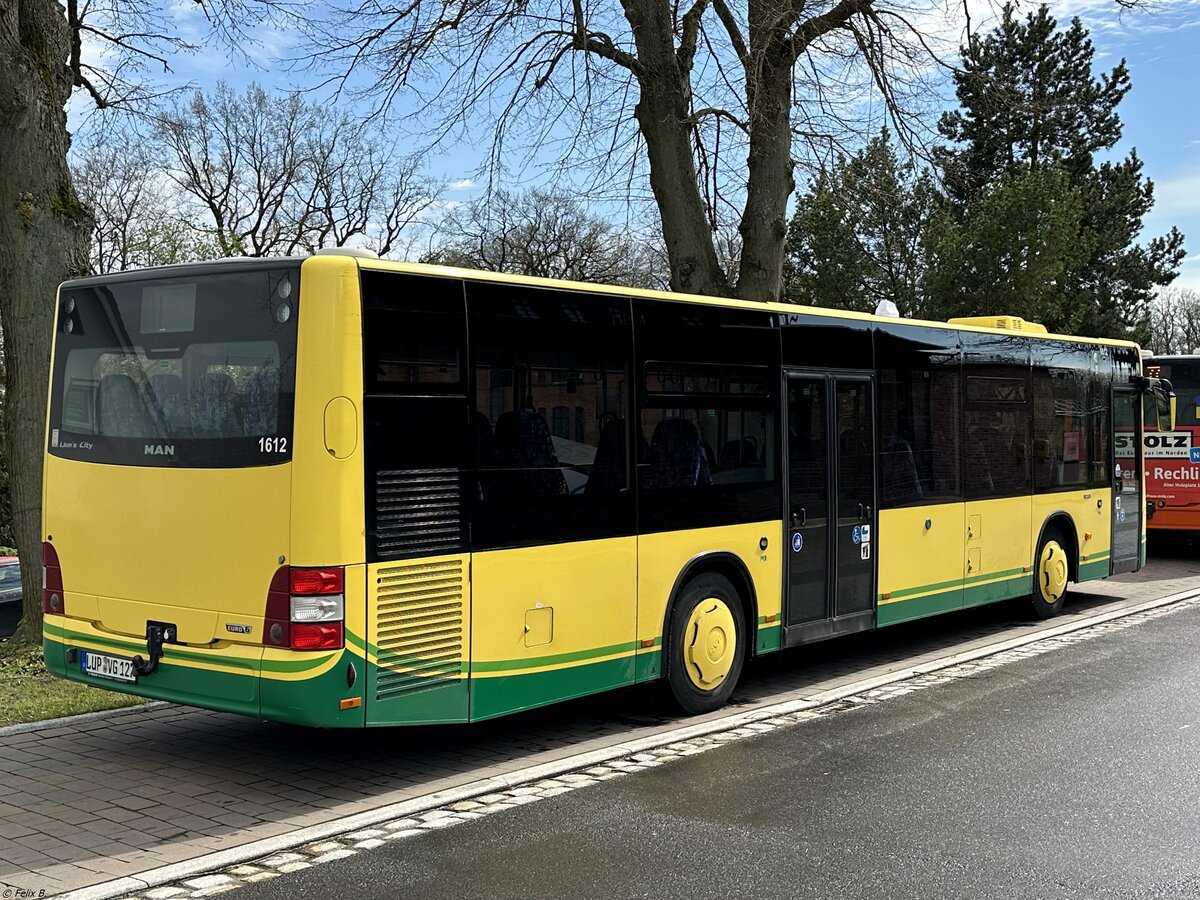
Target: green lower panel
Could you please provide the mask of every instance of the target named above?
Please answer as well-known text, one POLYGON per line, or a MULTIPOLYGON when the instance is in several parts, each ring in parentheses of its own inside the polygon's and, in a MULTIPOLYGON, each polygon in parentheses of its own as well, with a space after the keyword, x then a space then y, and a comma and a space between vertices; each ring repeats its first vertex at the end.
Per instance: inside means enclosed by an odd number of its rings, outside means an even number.
POLYGON ((655 680, 662 676, 661 659, 661 646, 650 651, 639 652, 635 658, 635 681, 639 683, 655 680))
POLYGON ((757 653, 762 654, 779 650, 781 646, 782 632, 781 625, 777 622, 770 624, 760 624, 758 629, 757 644, 757 653))
POLYGON ((877 627, 896 624, 961 609, 963 600, 962 588, 955 587, 944 591, 920 597, 878 605, 877 611, 877 627))
MULTIPOLYGON (((68 653, 79 654, 77 649, 46 634, 42 643, 49 670, 69 680, 112 691, 199 707, 254 716, 260 715, 258 668, 247 665, 243 675, 199 669, 172 664, 168 647, 156 671, 132 684, 84 675, 77 654, 74 662, 68 660, 68 653)), ((145 656, 145 646, 116 641, 106 641, 113 655, 130 658, 139 653, 145 656)))
POLYGON ((366 701, 367 708, 366 725, 448 724, 468 722, 470 683, 466 677, 454 681, 394 696, 378 699, 373 689, 366 701))
POLYGON ((1078 572, 1078 581, 1081 582, 1103 578, 1107 577, 1110 573, 1111 566, 1109 558, 1106 557, 1102 559, 1079 563, 1078 572))
POLYGON ((285 681, 265 677, 261 679, 261 716, 267 719, 308 726, 360 728, 365 724, 363 693, 365 682, 365 661, 344 649, 342 654, 330 669, 320 675, 296 681, 285 681), (342 700, 358 699, 358 707, 341 709, 342 700))
POLYGON ((471 721, 481 720, 632 684, 635 679, 635 656, 631 654, 625 657, 547 671, 489 677, 473 677, 471 684, 471 721))
POLYGON ((1032 574, 1023 574, 999 581, 983 584, 969 585, 964 588, 963 597, 963 607, 972 607, 1030 595, 1033 588, 1032 574))
MULTIPOLYGON (((82 673, 78 645, 72 641, 71 631, 46 629, 43 646, 48 669, 58 676, 93 687, 191 706, 303 725, 323 727, 361 727, 365 723, 363 706, 341 710, 341 700, 362 697, 363 661, 347 651, 323 674, 296 680, 282 680, 261 676, 262 664, 259 660, 221 658, 222 666, 240 668, 238 673, 182 665, 171 657, 201 659, 203 653, 167 645, 156 670, 131 684, 88 676, 82 673), (354 687, 350 685, 347 666, 355 666, 354 687), (74 661, 68 660, 68 654, 76 655, 74 661)), ((146 644, 114 637, 89 635, 86 640, 123 659, 146 654, 146 644)), ((305 665, 302 658, 292 662, 274 664, 283 672, 305 665)))

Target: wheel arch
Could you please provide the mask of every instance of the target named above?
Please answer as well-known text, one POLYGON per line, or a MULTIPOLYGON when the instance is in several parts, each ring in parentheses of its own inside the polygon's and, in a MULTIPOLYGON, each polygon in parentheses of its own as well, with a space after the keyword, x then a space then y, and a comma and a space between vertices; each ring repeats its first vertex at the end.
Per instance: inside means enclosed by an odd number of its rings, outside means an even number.
POLYGON ((1043 522, 1034 546, 1034 563, 1035 569, 1037 564, 1037 551, 1046 535, 1050 531, 1057 531, 1064 540, 1069 567, 1068 576, 1069 581, 1078 583, 1079 566, 1079 548, 1078 533, 1072 516, 1066 510, 1057 510, 1047 515, 1043 522))
POLYGON ((669 657, 670 623, 677 602, 683 588, 692 580, 700 575, 709 573, 721 575, 731 583, 737 592, 743 609, 747 632, 747 659, 757 655, 758 605, 754 585, 745 562, 736 554, 730 551, 709 551, 692 558, 683 566, 672 587, 662 623, 662 672, 666 673, 666 661, 669 657))

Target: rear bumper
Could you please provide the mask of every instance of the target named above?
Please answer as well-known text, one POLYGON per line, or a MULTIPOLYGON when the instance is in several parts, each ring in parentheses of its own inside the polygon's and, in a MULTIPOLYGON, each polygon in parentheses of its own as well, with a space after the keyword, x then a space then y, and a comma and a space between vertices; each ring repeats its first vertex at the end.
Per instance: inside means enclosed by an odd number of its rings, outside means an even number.
POLYGON ((362 698, 365 675, 363 660, 353 650, 307 653, 223 642, 208 646, 166 645, 157 670, 130 683, 89 676, 82 672, 80 651, 92 651, 127 659, 148 656, 146 642, 101 630, 88 621, 50 615, 44 618, 43 645, 47 669, 57 676, 94 687, 209 709, 298 724, 322 727, 362 727, 365 719, 362 698), (343 701, 359 698, 357 705, 342 709, 343 701))

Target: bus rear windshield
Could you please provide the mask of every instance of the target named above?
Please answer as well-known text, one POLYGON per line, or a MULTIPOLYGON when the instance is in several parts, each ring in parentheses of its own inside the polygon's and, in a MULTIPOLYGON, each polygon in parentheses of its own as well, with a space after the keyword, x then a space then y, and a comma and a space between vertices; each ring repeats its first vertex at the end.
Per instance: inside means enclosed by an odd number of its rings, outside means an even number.
POLYGON ((48 453, 64 458, 119 465, 195 467, 240 467, 283 463, 291 458, 299 271, 295 264, 271 269, 214 271, 182 277, 94 280, 64 285, 59 299, 56 344, 53 362, 48 453))

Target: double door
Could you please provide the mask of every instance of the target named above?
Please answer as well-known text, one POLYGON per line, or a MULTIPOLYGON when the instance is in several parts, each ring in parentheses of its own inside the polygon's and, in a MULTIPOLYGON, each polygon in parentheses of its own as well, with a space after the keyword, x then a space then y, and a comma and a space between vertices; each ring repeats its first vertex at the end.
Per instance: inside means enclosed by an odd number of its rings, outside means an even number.
POLYGON ((787 488, 786 530, 788 546, 784 645, 792 645, 871 628, 875 624, 876 540, 876 447, 873 376, 867 372, 790 370, 785 373, 787 488))

